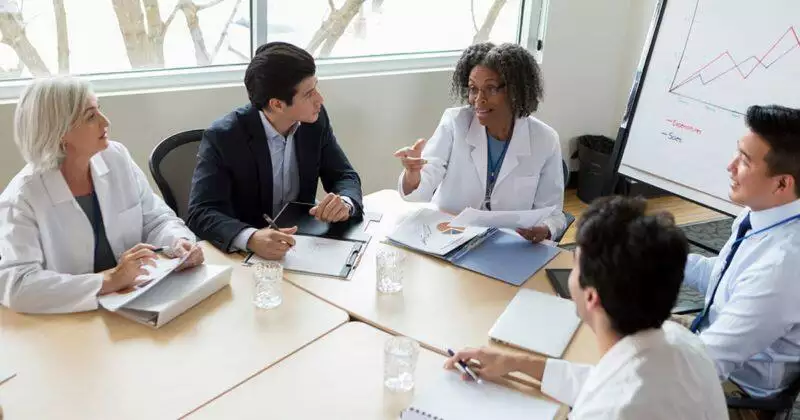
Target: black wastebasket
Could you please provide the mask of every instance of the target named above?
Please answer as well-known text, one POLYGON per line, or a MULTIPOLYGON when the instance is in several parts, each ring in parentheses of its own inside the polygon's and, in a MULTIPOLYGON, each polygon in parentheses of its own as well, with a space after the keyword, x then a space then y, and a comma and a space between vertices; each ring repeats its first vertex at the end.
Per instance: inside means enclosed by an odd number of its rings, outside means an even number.
POLYGON ((578 146, 578 156, 580 164, 578 178, 578 186, 577 195, 580 200, 588 204, 598 197, 602 195, 605 174, 609 164, 611 155, 613 148, 613 140, 605 136, 595 135, 584 135, 577 138, 578 146))

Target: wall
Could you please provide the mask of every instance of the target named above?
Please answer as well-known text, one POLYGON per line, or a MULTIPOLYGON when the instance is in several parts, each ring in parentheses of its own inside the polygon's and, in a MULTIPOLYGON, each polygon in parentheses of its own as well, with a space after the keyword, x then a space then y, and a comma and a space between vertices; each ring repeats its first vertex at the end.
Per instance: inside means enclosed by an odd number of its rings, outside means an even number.
MULTIPOLYGON (((537 116, 555 128, 560 134, 565 156, 570 152, 569 140, 583 133, 615 135, 642 41, 641 26, 646 29, 649 18, 636 3, 644 0, 552 0, 546 40, 543 70, 546 83, 546 97, 537 116)), ((449 94, 449 70, 325 79, 320 82, 338 139, 363 179, 365 193, 394 187, 401 166, 390 156, 393 151, 433 132, 444 108, 452 104, 449 94)), ((140 166, 147 169, 147 157, 157 142, 173 133, 188 129, 205 127, 217 117, 246 102, 244 87, 236 85, 197 89, 100 96, 101 106, 112 122, 111 138, 125 143, 140 166)), ((0 104, 0 188, 4 188, 23 163, 13 143, 12 123, 14 103, 0 104)))

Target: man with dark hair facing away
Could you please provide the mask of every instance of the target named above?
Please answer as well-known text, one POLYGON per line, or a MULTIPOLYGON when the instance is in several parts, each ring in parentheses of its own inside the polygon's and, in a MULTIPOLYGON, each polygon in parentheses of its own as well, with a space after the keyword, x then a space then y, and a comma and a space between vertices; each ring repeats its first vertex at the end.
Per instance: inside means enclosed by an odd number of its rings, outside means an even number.
POLYGON ((708 356, 700 339, 678 324, 667 320, 678 295, 689 246, 684 235, 668 214, 645 215, 645 200, 619 197, 607 197, 595 200, 579 221, 574 265, 568 285, 579 316, 593 330, 602 357, 596 366, 583 365, 557 359, 547 359, 533 355, 505 353, 491 348, 469 349, 456 353, 446 364, 449 369, 458 361, 476 360, 480 363, 479 376, 491 380, 512 372, 521 372, 540 382, 542 392, 571 407, 570 419, 643 419, 654 420, 699 419, 715 420, 727 418, 725 402, 712 360, 708 356))

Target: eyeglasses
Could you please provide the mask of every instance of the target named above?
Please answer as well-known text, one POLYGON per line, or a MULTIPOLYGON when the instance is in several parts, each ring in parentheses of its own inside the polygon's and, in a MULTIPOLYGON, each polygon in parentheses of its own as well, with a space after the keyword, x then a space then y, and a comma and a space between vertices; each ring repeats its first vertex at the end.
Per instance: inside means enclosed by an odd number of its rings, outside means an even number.
POLYGON ((468 86, 468 94, 470 98, 477 98, 480 92, 485 97, 492 97, 498 94, 505 88, 505 84, 502 84, 498 86, 488 86, 484 88, 478 88, 474 86, 468 86))

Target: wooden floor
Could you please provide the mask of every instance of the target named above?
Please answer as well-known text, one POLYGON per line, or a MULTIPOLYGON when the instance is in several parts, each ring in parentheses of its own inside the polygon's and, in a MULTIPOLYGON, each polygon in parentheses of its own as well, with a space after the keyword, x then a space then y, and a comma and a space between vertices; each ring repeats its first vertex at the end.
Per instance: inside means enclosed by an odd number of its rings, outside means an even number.
MULTIPOLYGON (((648 212, 666 211, 674 215, 677 224, 680 225, 719 220, 728 217, 722 214, 674 196, 652 198, 648 200, 648 212)), ((564 211, 569 212, 579 219, 581 214, 589 206, 576 197, 576 190, 567 190, 565 196, 564 211)), ((560 244, 569 244, 575 242, 576 227, 576 222, 569 229, 561 240, 560 244)))

